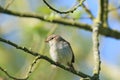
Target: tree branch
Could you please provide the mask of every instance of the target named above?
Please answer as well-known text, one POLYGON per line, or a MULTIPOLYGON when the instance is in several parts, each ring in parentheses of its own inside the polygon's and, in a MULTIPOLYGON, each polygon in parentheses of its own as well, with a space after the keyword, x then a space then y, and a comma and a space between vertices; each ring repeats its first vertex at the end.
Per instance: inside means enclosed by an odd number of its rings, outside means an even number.
MULTIPOLYGON (((47 22, 56 23, 66 25, 75 27, 90 31, 92 31, 92 29, 91 25, 81 23, 76 21, 72 21, 68 19, 60 18, 56 18, 52 20, 50 20, 46 18, 45 17, 45 16, 38 14, 40 15, 36 14, 28 13, 23 13, 15 11, 7 10, 9 9, 6 10, 0 6, 0 12, 6 14, 16 16, 23 17, 27 17, 39 19, 47 22)), ((116 30, 113 30, 108 27, 101 26, 99 29, 99 33, 102 35, 106 36, 107 37, 111 37, 116 39, 120 39, 120 32, 116 30)))
POLYGON ((108 0, 99 0, 99 10, 98 15, 100 20, 102 24, 101 27, 108 27, 108 22, 107 24, 108 16, 108 0))
POLYGON ((38 56, 39 58, 37 59, 43 59, 54 65, 55 65, 67 71, 72 73, 81 77, 86 78, 86 77, 90 78, 92 77, 88 75, 79 71, 73 70, 72 70, 69 68, 64 66, 59 63, 57 63, 52 60, 46 56, 40 54, 36 52, 31 51, 28 49, 24 47, 19 46, 16 44, 8 40, 6 40, 2 38, 0 38, 0 41, 10 45, 16 48, 17 49, 19 49, 25 52, 34 56, 38 56))
POLYGON ((103 27, 103 21, 104 9, 104 0, 99 0, 99 8, 98 15, 99 21, 101 21, 103 27))
POLYGON ((108 6, 109 0, 104 0, 103 5, 104 3, 104 8, 103 21, 103 26, 106 27, 108 26, 108 6))
POLYGON ((52 10, 58 13, 62 14, 73 13, 78 7, 82 5, 85 0, 81 0, 80 3, 72 7, 70 10, 66 11, 60 11, 54 8, 45 0, 42 1, 52 10))
POLYGON ((99 9, 97 17, 94 21, 93 30, 93 51, 95 63, 93 74, 95 74, 93 76, 93 80, 99 80, 99 76, 101 68, 100 52, 99 49, 99 31, 100 27, 105 26, 103 27, 107 27, 108 26, 107 22, 108 18, 108 0, 99 0, 99 9))
POLYGON ((93 26, 93 50, 94 60, 95 62, 93 74, 95 74, 93 76, 93 80, 99 80, 99 77, 101 65, 100 55, 99 46, 99 32, 98 31, 101 24, 102 23, 96 22, 95 22, 93 26))

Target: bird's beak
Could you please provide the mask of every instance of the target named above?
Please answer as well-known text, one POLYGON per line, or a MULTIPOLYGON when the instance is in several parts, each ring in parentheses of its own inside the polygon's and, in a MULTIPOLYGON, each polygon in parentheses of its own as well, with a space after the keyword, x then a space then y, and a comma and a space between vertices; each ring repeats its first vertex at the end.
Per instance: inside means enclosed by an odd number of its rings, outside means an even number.
POLYGON ((44 41, 47 43, 50 41, 46 40, 44 41))

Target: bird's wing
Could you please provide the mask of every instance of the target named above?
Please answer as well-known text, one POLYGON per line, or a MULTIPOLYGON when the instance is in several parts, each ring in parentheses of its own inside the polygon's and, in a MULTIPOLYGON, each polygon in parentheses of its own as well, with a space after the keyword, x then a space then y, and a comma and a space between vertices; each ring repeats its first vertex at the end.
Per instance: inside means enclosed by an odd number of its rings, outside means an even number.
POLYGON ((74 63, 75 62, 74 58, 75 59, 73 51, 71 46, 69 42, 66 41, 68 44, 72 53, 72 58, 71 62, 74 63))

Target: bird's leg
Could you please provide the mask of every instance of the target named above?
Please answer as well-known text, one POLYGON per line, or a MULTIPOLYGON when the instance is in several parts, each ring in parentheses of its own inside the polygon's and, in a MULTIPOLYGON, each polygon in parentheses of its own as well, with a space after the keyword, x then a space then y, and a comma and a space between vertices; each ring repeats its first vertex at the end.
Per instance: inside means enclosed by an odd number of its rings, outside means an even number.
POLYGON ((70 65, 68 62, 68 65, 70 69, 70 70, 75 71, 75 69, 72 63, 70 65))

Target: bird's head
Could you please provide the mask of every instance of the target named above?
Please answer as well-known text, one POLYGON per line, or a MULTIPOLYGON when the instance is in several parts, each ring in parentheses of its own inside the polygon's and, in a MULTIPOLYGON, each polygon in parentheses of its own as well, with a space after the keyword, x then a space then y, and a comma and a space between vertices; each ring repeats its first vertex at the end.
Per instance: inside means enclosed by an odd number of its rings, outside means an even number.
POLYGON ((44 41, 50 44, 54 44, 60 41, 64 40, 61 36, 53 34, 49 36, 48 36, 46 40, 44 41))

